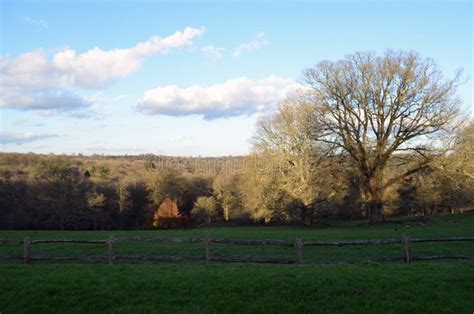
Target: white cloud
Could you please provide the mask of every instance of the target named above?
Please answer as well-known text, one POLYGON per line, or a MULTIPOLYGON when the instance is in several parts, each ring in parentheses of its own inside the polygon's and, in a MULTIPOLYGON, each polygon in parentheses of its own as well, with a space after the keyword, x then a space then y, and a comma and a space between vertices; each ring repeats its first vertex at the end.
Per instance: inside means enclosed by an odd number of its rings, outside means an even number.
POLYGON ((66 50, 56 54, 53 58, 53 63, 55 67, 67 75, 61 79, 66 83, 86 88, 100 87, 114 79, 125 77, 136 71, 141 65, 141 61, 147 56, 154 54, 166 54, 170 49, 177 48, 183 48, 191 46, 194 38, 199 36, 204 32, 203 28, 199 29, 187 27, 184 31, 179 31, 172 35, 164 38, 158 37, 154 37, 145 42, 138 43, 135 47, 127 49, 117 49, 105 51, 97 47, 81 54, 77 54, 74 50, 66 50))
POLYGON ((45 20, 41 19, 35 19, 29 16, 26 16, 24 19, 24 21, 31 25, 42 28, 46 29, 47 27, 48 29, 48 24, 45 20))
POLYGON ((209 46, 202 47, 201 50, 203 53, 211 59, 213 60, 217 60, 222 58, 225 51, 225 49, 223 48, 216 47, 212 45, 207 45, 209 46))
POLYGON ((0 96, 0 108, 10 108, 22 110, 34 110, 48 114, 75 110, 89 106, 93 103, 65 90, 69 88, 99 88, 114 80, 128 76, 139 69, 144 58, 156 54, 166 54, 172 49, 178 49, 192 46, 194 39, 202 35, 205 29, 188 27, 164 38, 155 36, 130 48, 122 49, 103 50, 97 47, 80 54, 72 49, 65 49, 54 54, 50 59, 42 49, 25 53, 15 58, 0 57, 0 88, 2 92, 0 96))
POLYGON ((242 43, 239 47, 234 50, 233 55, 235 57, 240 57, 243 53, 250 52, 257 50, 271 43, 267 40, 263 37, 265 37, 265 33, 263 32, 259 32, 258 34, 257 32, 255 39, 251 41, 244 43, 242 43))
POLYGON ((120 102, 128 99, 129 96, 124 94, 116 96, 113 100, 115 102, 120 102))
POLYGON ((48 138, 57 137, 57 135, 51 134, 45 134, 29 132, 0 132, 0 144, 14 144, 21 145, 26 143, 33 142, 39 140, 48 138))
POLYGON ((6 89, 0 97, 0 108, 14 108, 20 110, 34 110, 41 111, 48 110, 69 111, 89 107, 91 103, 76 95, 70 92, 62 90, 57 90, 49 89, 36 91, 32 91, 25 93, 21 90, 12 90, 6 89))
POLYGON ((169 142, 176 143, 181 143, 179 144, 186 142, 191 142, 193 141, 193 137, 191 136, 187 136, 179 135, 169 140, 169 142))
POLYGON ((95 88, 103 86, 113 80, 125 77, 136 71, 141 65, 142 60, 146 57, 153 54, 165 54, 171 49, 183 48, 191 46, 195 38, 200 36, 204 32, 204 28, 195 28, 187 27, 182 31, 178 31, 166 38, 153 37, 147 41, 138 43, 133 48, 105 50, 96 47, 83 53, 78 53, 72 49, 66 49, 54 54, 50 61, 45 52, 41 50, 25 53, 14 59, 4 57, 0 59, 0 85, 5 86, 22 86, 30 88, 61 87, 68 87, 95 88))
POLYGON ((146 91, 141 99, 137 102, 136 109, 143 113, 150 115, 159 114, 175 116, 183 116, 195 114, 203 115, 205 119, 211 119, 249 114, 272 109, 274 105, 296 91, 301 86, 293 80, 274 76, 270 76, 259 80, 253 80, 243 77, 229 80, 223 83, 205 87, 197 85, 185 88, 181 88, 175 85, 165 86, 146 91))

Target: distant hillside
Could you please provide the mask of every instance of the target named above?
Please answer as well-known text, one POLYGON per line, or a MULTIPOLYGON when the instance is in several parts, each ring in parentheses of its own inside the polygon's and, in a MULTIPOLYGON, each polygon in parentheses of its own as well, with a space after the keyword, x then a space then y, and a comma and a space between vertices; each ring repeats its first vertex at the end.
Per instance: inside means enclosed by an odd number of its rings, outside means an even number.
POLYGON ((7 171, 17 175, 24 175, 30 169, 35 167, 43 161, 52 158, 58 158, 66 159, 71 163, 81 167, 85 170, 92 171, 92 175, 100 175, 107 176, 111 179, 118 179, 124 176, 142 176, 149 172, 158 172, 162 170, 175 170, 181 173, 215 176, 220 173, 235 173, 241 171, 246 160, 245 156, 200 157, 163 156, 163 155, 144 154, 138 155, 94 155, 90 156, 78 155, 62 155, 46 154, 24 153, 0 153, 0 171, 7 171))

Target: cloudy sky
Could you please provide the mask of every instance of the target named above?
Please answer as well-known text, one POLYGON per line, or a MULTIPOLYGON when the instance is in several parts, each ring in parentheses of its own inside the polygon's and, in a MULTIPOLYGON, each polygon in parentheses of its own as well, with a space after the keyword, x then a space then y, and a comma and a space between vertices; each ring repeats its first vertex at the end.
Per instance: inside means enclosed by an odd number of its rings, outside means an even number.
POLYGON ((0 80, 0 146, 2 151, 49 153, 118 154, 133 154, 148 153, 192 156, 245 155, 258 117, 272 110, 275 104, 298 87, 303 70, 322 60, 336 60, 352 52, 370 50, 380 54, 387 49, 411 49, 436 60, 446 76, 452 76, 458 68, 464 68, 464 76, 469 79, 458 91, 466 106, 472 110, 473 76, 473 9, 471 1, 311 1, 285 2, 281 1, 231 2, 170 1, 159 3, 148 1, 17 1, 1 0, 0 80))

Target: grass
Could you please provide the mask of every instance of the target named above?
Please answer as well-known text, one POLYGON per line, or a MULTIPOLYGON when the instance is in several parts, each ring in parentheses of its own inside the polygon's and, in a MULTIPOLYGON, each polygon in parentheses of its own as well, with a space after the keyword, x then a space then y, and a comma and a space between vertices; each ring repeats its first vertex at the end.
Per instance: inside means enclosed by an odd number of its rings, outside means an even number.
MULTIPOLYGON (((397 263, 385 264, 370 262, 377 257, 402 257, 400 245, 331 248, 303 247, 303 255, 306 260, 327 261, 331 265, 287 265, 221 264, 204 265, 200 263, 119 263, 112 265, 96 262, 35 262, 27 266, 18 261, 0 262, 0 313, 72 313, 97 312, 130 313, 248 312, 259 313, 288 312, 399 313, 411 312, 468 313, 474 312, 474 263, 457 261, 415 262, 409 265, 397 263)), ((474 214, 432 216, 430 224, 407 227, 402 224, 394 223, 378 226, 367 226, 357 222, 343 223, 333 227, 321 228, 275 227, 254 227, 212 228, 206 231, 214 238, 245 239, 294 239, 300 235, 306 240, 320 240, 398 238, 407 231, 415 238, 462 236, 474 236, 474 214)), ((131 242, 116 244, 117 254, 170 255, 203 255, 204 251, 202 244, 171 244, 131 242)), ((213 256, 256 257, 277 257, 294 258, 294 249, 270 246, 266 247, 212 245, 213 256)), ((57 244, 33 244, 32 252, 46 252, 52 256, 87 255, 106 255, 105 245, 57 244)), ((69 238, 106 239, 108 232, 44 231, 0 231, 0 238, 20 239, 27 235, 36 238, 69 238)), ((414 255, 460 254, 474 256, 474 245, 470 242, 457 243, 415 243, 412 250, 414 255)), ((153 236, 202 237, 207 229, 140 231, 115 231, 114 236, 148 235, 153 236)), ((22 256, 22 245, 0 245, 0 255, 22 256)))
POLYGON ((471 313, 474 309, 474 267, 473 263, 454 262, 450 263, 418 263, 410 265, 393 264, 377 265, 291 265, 174 265, 168 264, 112 265, 64 264, 2 265, 0 279, 0 312, 5 313, 151 313, 188 313, 192 312, 223 313, 249 312, 254 313, 297 312, 340 313, 471 313))
MULTIPOLYGON (((474 214, 465 214, 463 215, 444 215, 429 217, 430 224, 410 226, 398 223, 391 223, 374 226, 366 226, 359 221, 339 224, 334 227, 316 228, 288 227, 220 227, 207 229, 199 228, 184 230, 130 231, 115 231, 113 236, 159 236, 192 237, 202 238, 208 231, 213 238, 242 239, 284 239, 294 241, 298 235, 309 241, 314 240, 372 239, 395 238, 399 239, 403 233, 410 233, 413 238, 445 237, 456 236, 474 236, 474 214)), ((383 258, 396 258, 402 257, 402 249, 400 244, 376 246, 318 247, 303 247, 303 256, 306 261, 311 261, 333 263, 363 263, 383 258)), ((166 255, 199 257, 204 255, 204 249, 202 244, 173 244, 150 242, 121 242, 114 245, 116 255, 166 255)), ((212 244, 212 256, 219 257, 279 258, 292 259, 296 256, 293 247, 269 246, 235 246, 212 244)), ((50 256, 106 256, 106 244, 55 244, 32 244, 32 253, 46 253, 50 256)), ((26 236, 30 236, 34 239, 45 238, 95 239, 104 239, 108 238, 108 232, 80 231, 0 231, 0 238, 21 239, 26 236)), ((414 256, 444 255, 465 255, 474 256, 474 245, 470 242, 454 242, 450 243, 412 243, 412 252, 414 256)), ((0 256, 6 256, 22 258, 22 245, 0 244, 0 256)))

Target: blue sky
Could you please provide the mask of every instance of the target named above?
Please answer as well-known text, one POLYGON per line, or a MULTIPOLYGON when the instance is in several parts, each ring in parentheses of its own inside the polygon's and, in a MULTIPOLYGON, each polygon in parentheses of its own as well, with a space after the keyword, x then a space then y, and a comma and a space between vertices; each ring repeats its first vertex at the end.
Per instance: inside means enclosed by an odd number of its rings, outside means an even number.
POLYGON ((296 87, 303 70, 322 60, 336 60, 356 51, 372 50, 379 54, 388 49, 416 50, 423 56, 436 60, 446 76, 452 76, 457 68, 463 68, 467 83, 459 88, 459 95, 472 113, 473 85, 473 7, 471 1, 303 1, 293 2, 275 1, 238 2, 172 1, 167 2, 137 1, 1 1, 0 117, 0 143, 2 151, 50 153, 117 154, 152 153, 170 155, 199 156, 237 155, 248 153, 256 120, 296 87))

